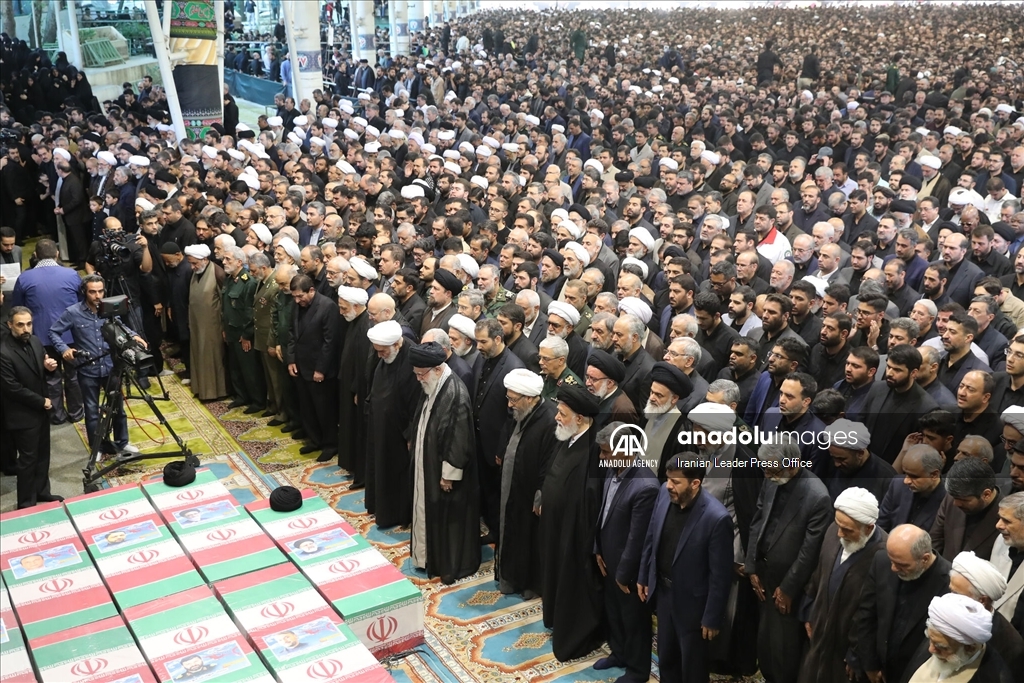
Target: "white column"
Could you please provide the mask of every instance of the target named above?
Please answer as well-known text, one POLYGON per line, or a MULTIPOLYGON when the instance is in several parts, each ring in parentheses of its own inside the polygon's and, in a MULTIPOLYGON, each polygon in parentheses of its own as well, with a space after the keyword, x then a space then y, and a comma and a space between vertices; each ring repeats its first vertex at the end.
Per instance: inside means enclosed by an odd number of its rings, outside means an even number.
MULTIPOLYGON (((168 36, 164 32, 155 3, 147 2, 145 7, 154 43, 154 48, 160 70, 169 109, 176 136, 179 141, 186 140, 186 132, 173 76, 173 68, 170 62, 168 43, 168 36)), ((170 7, 165 5, 165 11, 170 12, 170 7)))
MULTIPOLYGON (((376 64, 375 32, 374 15, 374 5, 373 0, 350 0, 350 11, 353 34, 353 53, 357 59, 367 59, 371 66, 376 64)), ((318 3, 308 3, 314 6, 318 3)))
POLYGON ((319 10, 318 3, 301 0, 284 0, 281 7, 284 13, 293 84, 292 92, 296 102, 306 99, 312 101, 314 89, 323 89, 322 61, 319 38, 319 10))
POLYGON ((426 0, 429 1, 431 6, 430 17, 430 24, 431 28, 439 28, 443 24, 444 18, 445 0, 426 0))
POLYGON ((69 28, 72 41, 71 49, 67 53, 71 62, 81 69, 84 65, 81 46, 77 14, 76 0, 68 0, 68 8, 69 28))
POLYGON ((457 12, 457 0, 445 0, 445 21, 452 21, 456 19, 458 15, 457 12))
POLYGON ((410 47, 410 33, 408 12, 409 8, 403 0, 390 0, 389 5, 390 35, 390 47, 392 59, 396 59, 400 55, 408 55, 410 47))
POLYGON ((429 5, 430 0, 408 0, 407 5, 408 29, 410 35, 424 30, 425 26, 424 17, 430 13, 426 6, 429 5))

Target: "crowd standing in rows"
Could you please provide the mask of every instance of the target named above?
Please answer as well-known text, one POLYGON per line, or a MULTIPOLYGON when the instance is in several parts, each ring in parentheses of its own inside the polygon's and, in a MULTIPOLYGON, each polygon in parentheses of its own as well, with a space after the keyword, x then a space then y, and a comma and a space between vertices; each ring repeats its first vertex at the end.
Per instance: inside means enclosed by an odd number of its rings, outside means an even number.
POLYGON ((130 295, 134 333, 156 356, 150 374, 164 373, 164 354, 184 361, 184 378, 199 401, 221 400, 303 441, 301 453, 345 469, 380 527, 410 527, 412 564, 449 585, 480 570, 482 544, 495 544, 494 578, 502 593, 541 598, 555 656, 565 662, 609 645, 595 669, 625 669, 619 681, 647 681, 655 613, 661 681, 707 681, 709 673, 764 676, 767 681, 1013 681, 1024 673, 1024 238, 1024 81, 1017 61, 1024 48, 1018 5, 978 9, 943 6, 714 11, 488 12, 413 37, 415 56, 391 55, 385 68, 334 56, 334 88, 298 102, 282 95, 275 115, 213 127, 202 140, 175 140, 162 90, 148 78, 113 102, 94 103, 80 73, 3 39, 2 262, 21 262, 23 241, 39 232, 30 268, 9 293, 9 332, 3 343, 4 471, 17 471, 19 507, 49 500, 49 424, 85 418, 92 445, 112 454, 131 448, 123 414, 110 435, 96 433, 100 389, 112 368, 99 333, 98 303, 105 295, 130 295), (643 430, 644 459, 622 445, 636 427, 643 430))

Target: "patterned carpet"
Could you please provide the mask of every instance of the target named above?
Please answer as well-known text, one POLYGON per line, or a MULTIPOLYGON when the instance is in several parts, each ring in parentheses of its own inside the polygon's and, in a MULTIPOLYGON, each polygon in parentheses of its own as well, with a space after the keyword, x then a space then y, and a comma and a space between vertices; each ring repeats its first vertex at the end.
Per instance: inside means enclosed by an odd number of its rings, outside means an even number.
MULTIPOLYGON (((220 477, 241 503, 268 496, 274 487, 285 484, 314 490, 415 582, 424 594, 426 606, 426 646, 390 663, 392 674, 399 683, 614 682, 625 670, 594 671, 592 664, 604 651, 597 651, 587 658, 566 663, 557 662, 551 650, 550 635, 541 622, 541 600, 524 601, 520 597, 501 595, 493 578, 493 551, 487 546, 480 572, 448 587, 411 568, 409 561, 409 533, 407 529, 379 530, 364 507, 362 491, 350 491, 348 474, 335 465, 315 463, 315 456, 300 456, 298 442, 267 424, 267 419, 244 414, 240 409, 229 410, 226 402, 199 403, 176 375, 162 378, 170 399, 156 403, 170 425, 197 455, 220 477)), ((128 402, 130 440, 144 452, 159 452, 174 448, 174 441, 164 433, 148 406, 139 398, 128 402)), ((158 474, 169 459, 144 460, 122 467, 105 480, 112 486, 149 479, 158 474)), ((161 391, 155 381, 149 391, 156 397, 161 391)), ((657 681, 657 665, 655 657, 653 679, 657 681)), ((84 426, 79 426, 80 434, 85 438, 84 426)))

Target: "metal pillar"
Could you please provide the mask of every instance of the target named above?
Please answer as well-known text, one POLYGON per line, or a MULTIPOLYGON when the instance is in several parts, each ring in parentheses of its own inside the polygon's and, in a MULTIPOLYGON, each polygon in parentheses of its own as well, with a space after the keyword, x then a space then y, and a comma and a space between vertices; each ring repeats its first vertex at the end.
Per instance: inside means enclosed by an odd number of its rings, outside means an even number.
MULTIPOLYGON (((373 0, 350 0, 350 23, 352 27, 353 53, 356 59, 367 59, 371 66, 376 64, 375 30, 374 17, 374 5, 373 0)), ((308 3, 315 6, 317 3, 308 3)))
POLYGON ((390 49, 392 58, 396 58, 400 55, 408 55, 410 48, 410 33, 408 12, 409 8, 407 4, 401 0, 390 0, 389 5, 390 35, 390 49))
POLYGON ((322 69, 322 60, 319 29, 320 24, 318 3, 301 0, 286 0, 281 4, 284 14, 292 74, 292 91, 297 103, 306 98, 313 102, 313 91, 324 87, 322 69))

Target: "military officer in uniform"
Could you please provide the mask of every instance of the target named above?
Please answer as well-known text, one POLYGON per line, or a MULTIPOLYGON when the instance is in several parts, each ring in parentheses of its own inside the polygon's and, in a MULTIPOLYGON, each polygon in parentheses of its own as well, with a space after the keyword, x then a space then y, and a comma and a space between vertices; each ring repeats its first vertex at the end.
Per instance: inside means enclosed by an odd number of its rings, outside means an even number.
POLYGON ((544 385, 541 395, 543 399, 554 401, 559 387, 564 385, 583 386, 583 381, 567 366, 568 346, 565 340, 555 336, 549 336, 542 340, 539 346, 538 357, 541 373, 544 378, 544 385))
POLYGON ((231 247, 224 250, 222 256, 222 265, 227 276, 222 291, 223 312, 222 316, 225 340, 228 352, 228 371, 235 397, 229 407, 247 406, 244 414, 254 414, 266 410, 266 388, 259 359, 253 345, 254 333, 253 307, 258 281, 245 269, 246 259, 241 248, 231 247))
POLYGON ((252 343, 259 354, 267 391, 267 409, 263 417, 275 417, 281 409, 281 397, 280 362, 271 352, 270 341, 273 335, 273 310, 279 289, 270 260, 263 252, 252 255, 249 259, 249 272, 257 281, 253 307, 254 338, 252 343))

